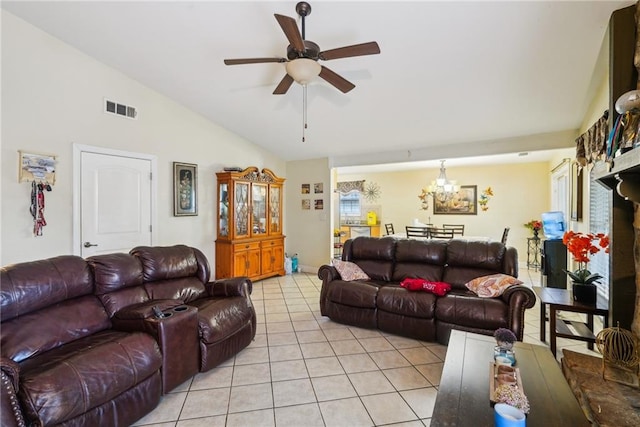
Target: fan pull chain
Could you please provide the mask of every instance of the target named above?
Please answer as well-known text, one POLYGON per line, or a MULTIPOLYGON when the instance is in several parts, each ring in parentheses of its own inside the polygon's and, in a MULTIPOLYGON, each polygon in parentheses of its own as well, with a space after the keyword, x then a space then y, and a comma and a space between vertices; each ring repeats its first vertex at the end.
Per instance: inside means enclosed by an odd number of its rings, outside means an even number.
POLYGON ((302 142, 305 142, 305 132, 307 128, 307 85, 303 85, 303 127, 302 138, 302 142))

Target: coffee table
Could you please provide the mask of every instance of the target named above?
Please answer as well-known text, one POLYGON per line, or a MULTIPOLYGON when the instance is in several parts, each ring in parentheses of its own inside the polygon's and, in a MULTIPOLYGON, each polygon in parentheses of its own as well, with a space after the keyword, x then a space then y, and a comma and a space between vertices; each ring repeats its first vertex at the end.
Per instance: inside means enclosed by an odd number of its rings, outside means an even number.
MULTIPOLYGON (((489 388, 489 366, 493 358, 493 350, 496 344, 494 337, 453 330, 450 339, 430 426, 447 426, 472 427, 493 425, 493 409, 490 403, 489 388)), ((530 403, 531 409, 526 422, 527 426, 590 426, 562 373, 558 363, 545 346, 517 342, 514 348, 517 361, 515 366, 519 368, 525 393, 530 403)))

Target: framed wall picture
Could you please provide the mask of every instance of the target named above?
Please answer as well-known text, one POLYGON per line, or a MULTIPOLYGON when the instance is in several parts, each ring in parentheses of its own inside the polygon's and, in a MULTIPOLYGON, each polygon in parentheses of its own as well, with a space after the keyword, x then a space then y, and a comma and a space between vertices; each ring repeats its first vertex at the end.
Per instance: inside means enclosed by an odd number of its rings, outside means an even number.
POLYGON ((323 183, 315 183, 314 186, 314 193, 317 194, 322 194, 323 192, 323 183))
POLYGON ((197 165, 177 162, 173 162, 174 197, 174 216, 194 216, 198 215, 197 202, 197 165))
POLYGON ((456 192, 445 200, 439 200, 437 196, 434 197, 434 214, 477 215, 477 185, 468 185, 466 186, 461 186, 459 191, 456 192))
POLYGON ((310 199, 302 199, 302 205, 301 205, 303 210, 310 210, 311 204, 311 203, 310 199))
POLYGON ((301 184, 301 194, 310 194, 310 184, 301 184))
POLYGON ((315 210, 323 210, 324 206, 323 199, 316 199, 315 198, 314 203, 315 210))

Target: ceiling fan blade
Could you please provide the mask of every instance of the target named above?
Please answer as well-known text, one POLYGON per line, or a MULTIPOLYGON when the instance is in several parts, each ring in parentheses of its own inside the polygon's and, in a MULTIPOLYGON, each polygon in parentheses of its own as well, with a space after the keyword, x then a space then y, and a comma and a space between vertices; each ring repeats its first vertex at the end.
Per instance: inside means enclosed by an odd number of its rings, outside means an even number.
POLYGON ((285 74, 285 75, 276 88, 273 93, 275 95, 281 95, 286 93, 294 81, 294 80, 289 74, 285 74))
POLYGON ((326 67, 322 66, 319 76, 325 80, 344 93, 346 93, 353 89, 356 86, 350 82, 337 74, 326 67))
POLYGON ((331 60, 341 58, 359 56, 376 54, 380 54, 380 49, 376 41, 371 42, 347 46, 320 52, 319 58, 325 60, 331 60))
POLYGON ((225 65, 239 65, 243 64, 266 63, 281 63, 286 62, 286 58, 278 58, 272 57, 270 58, 254 58, 232 59, 225 59, 224 61, 225 65))
POLYGON ((303 40, 295 20, 291 17, 277 14, 274 15, 280 25, 288 40, 290 44, 295 50, 299 52, 304 52, 305 48, 303 40))

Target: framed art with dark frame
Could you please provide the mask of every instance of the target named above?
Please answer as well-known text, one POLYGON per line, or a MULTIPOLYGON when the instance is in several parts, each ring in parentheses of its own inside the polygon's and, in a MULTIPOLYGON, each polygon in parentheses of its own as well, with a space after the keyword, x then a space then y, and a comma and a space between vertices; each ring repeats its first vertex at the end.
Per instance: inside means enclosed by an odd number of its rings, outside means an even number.
POLYGON ((174 199, 174 216, 198 216, 197 201, 197 165, 177 162, 173 162, 174 199))
POLYGON ((434 214, 446 214, 469 215, 477 215, 477 185, 462 185, 458 191, 454 193, 452 197, 445 201, 439 201, 434 195, 434 214))

